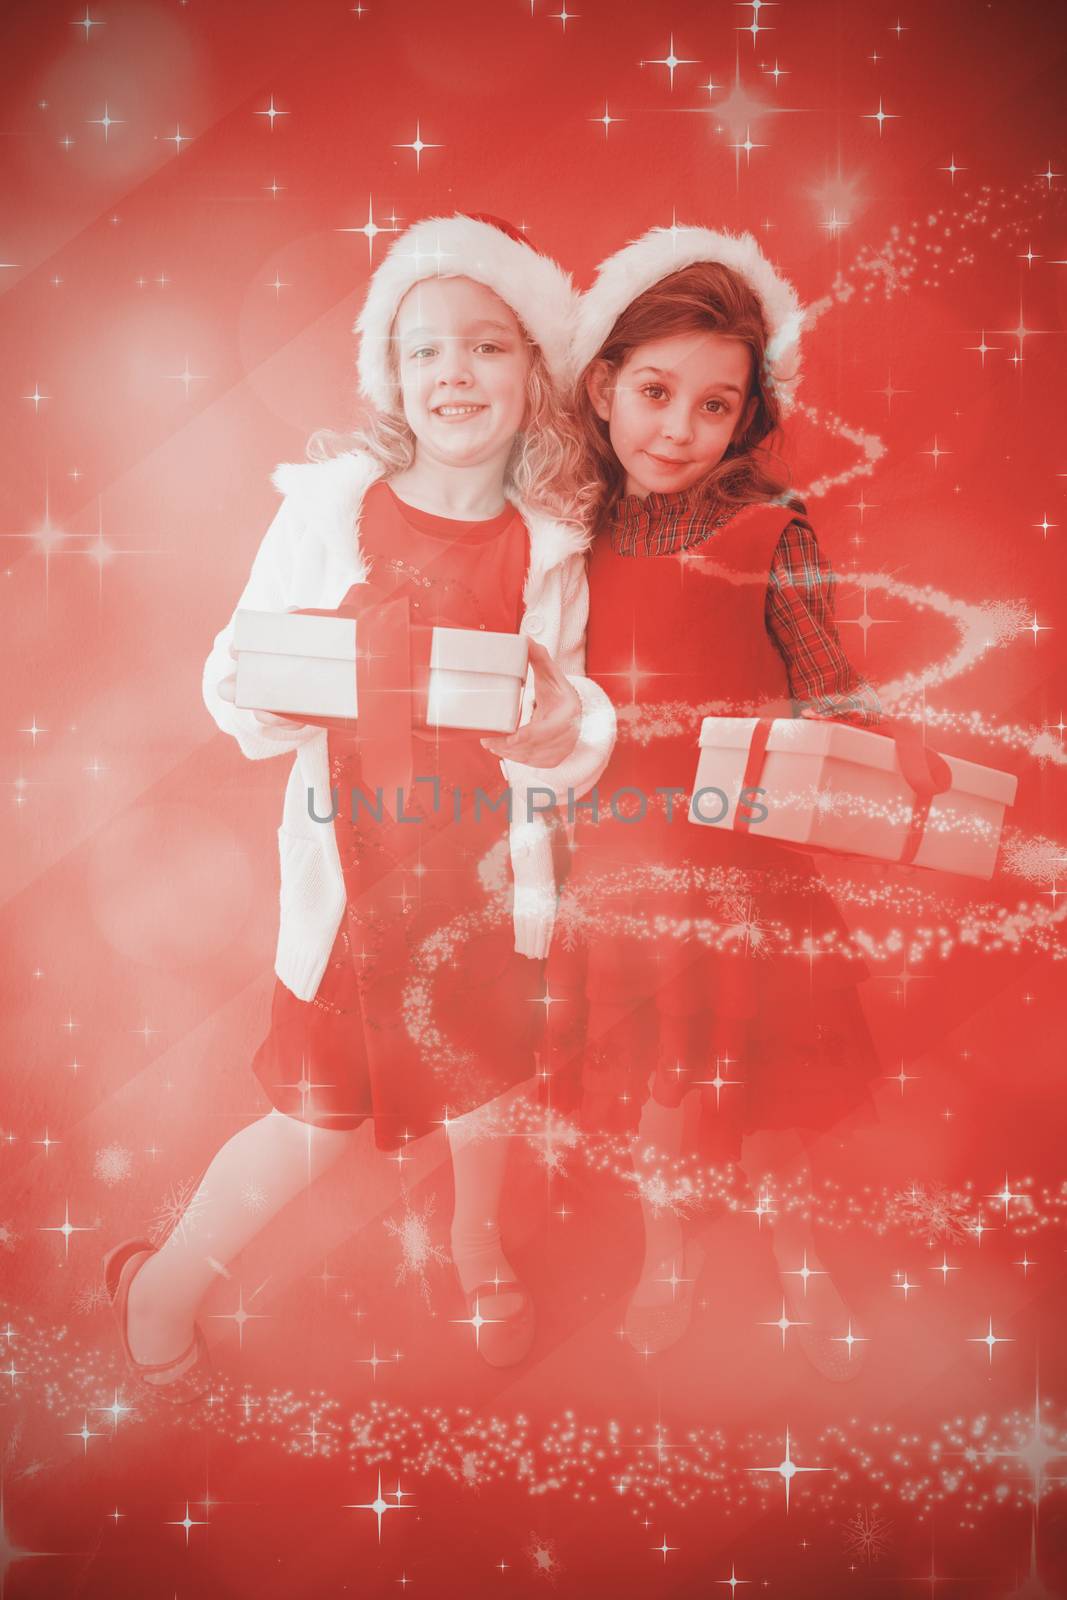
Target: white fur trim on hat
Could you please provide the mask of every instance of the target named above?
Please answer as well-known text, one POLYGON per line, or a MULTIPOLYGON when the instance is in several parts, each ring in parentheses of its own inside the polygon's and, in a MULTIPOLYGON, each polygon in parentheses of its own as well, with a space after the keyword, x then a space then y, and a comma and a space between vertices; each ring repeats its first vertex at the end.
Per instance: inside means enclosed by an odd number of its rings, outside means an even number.
POLYGON ((748 283, 760 301, 768 331, 766 373, 784 408, 789 407, 800 376, 800 337, 803 313, 794 285, 774 270, 751 233, 736 235, 702 228, 677 225, 654 228, 601 263, 594 283, 581 298, 572 353, 572 376, 577 378, 604 346, 620 314, 642 293, 670 275, 698 262, 715 261, 732 268, 748 283))
POLYGON ((358 369, 361 392, 381 411, 394 403, 396 385, 389 353, 394 318, 402 298, 415 283, 433 277, 467 277, 492 289, 516 314, 543 354, 551 375, 561 385, 569 377, 569 355, 577 297, 570 276, 555 262, 491 224, 462 214, 424 219, 402 233, 374 274, 354 331, 360 336, 358 369))

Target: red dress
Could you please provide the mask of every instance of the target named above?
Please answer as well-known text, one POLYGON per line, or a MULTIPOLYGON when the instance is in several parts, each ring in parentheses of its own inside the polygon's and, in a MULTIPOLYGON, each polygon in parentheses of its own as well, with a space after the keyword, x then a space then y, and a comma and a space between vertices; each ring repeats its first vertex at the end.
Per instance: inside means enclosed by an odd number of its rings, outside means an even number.
MULTIPOLYGON (((825 1129, 869 1102, 867 1081, 880 1069, 855 991, 867 970, 858 957, 822 951, 827 940, 845 939, 845 928, 808 857, 748 834, 695 826, 687 820, 703 715, 748 713, 789 700, 786 664, 768 635, 765 619, 767 576, 790 511, 759 505, 714 530, 695 555, 620 554, 606 532, 597 537, 591 554, 587 671, 614 699, 620 732, 611 763, 599 782, 600 820, 578 811, 572 869, 564 892, 548 967, 549 1072, 543 1092, 559 1110, 577 1112, 588 1131, 631 1132, 650 1091, 662 1105, 677 1105, 691 1088, 700 1085, 700 1149, 709 1159, 737 1159, 743 1132, 764 1128, 825 1129), (627 787, 651 798, 641 820, 621 821, 609 808, 612 794, 627 787), (671 820, 656 786, 676 786, 671 820)), ((617 799, 616 810, 636 815, 642 803, 637 793, 617 799)))
MULTIPOLYGON (((498 760, 481 746, 478 732, 415 729, 412 774, 438 776, 437 807, 433 785, 413 782, 402 814, 418 823, 373 819, 368 806, 349 803, 353 787, 374 800, 361 783, 358 737, 329 730, 330 781, 338 800, 335 830, 347 894, 346 912, 317 992, 310 1002, 301 1001, 279 980, 274 988, 270 1032, 255 1055, 253 1069, 274 1105, 292 1117, 327 1128, 352 1129, 371 1116, 379 1148, 390 1149, 490 1100, 533 1073, 534 996, 543 992, 543 965, 516 953, 510 909, 492 911, 477 868, 494 845, 507 853, 507 815, 482 803, 475 818, 471 799, 477 786, 493 801, 505 788, 498 760), (428 943, 444 930, 450 944, 443 965, 428 943)), ((514 633, 519 627, 529 548, 526 526, 513 508, 488 521, 466 522, 434 516, 404 505, 385 482, 374 484, 365 497, 359 536, 378 591, 409 596, 413 622, 514 633)))

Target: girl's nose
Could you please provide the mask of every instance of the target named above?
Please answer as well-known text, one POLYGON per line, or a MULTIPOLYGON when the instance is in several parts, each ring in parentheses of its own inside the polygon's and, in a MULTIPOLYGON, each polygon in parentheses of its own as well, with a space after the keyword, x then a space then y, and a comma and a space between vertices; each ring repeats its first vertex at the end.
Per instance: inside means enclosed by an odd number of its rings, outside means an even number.
POLYGON ((472 380, 471 365, 468 352, 461 342, 457 341, 446 346, 438 376, 438 385, 469 384, 472 380))
POLYGON ((665 437, 677 443, 687 442, 692 436, 692 429, 688 407, 678 406, 669 410, 662 419, 662 431, 665 437))

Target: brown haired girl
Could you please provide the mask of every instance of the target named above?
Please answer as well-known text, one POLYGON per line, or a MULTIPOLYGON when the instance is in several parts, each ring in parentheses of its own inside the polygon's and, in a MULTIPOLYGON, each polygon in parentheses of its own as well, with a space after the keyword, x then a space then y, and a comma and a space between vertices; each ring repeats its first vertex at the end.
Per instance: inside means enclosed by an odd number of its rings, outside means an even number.
MULTIPOLYGON (((808 1191, 806 1143, 867 1103, 875 1056, 855 993, 863 963, 823 951, 840 918, 806 859, 747 833, 689 826, 687 813, 703 716, 767 714, 876 719, 877 703, 842 651, 833 620, 833 578, 810 525, 769 448, 797 381, 801 312, 794 289, 772 269, 753 238, 678 227, 654 230, 604 262, 581 307, 576 340, 576 404, 591 463, 588 670, 614 697, 619 729, 614 756, 600 784, 599 820, 578 812, 574 858, 549 965, 552 1104, 578 1113, 586 1130, 638 1136, 643 1155, 662 1164, 682 1148, 683 1102, 699 1105, 702 1158, 741 1161, 753 1188, 791 1178, 797 1195, 808 1191)), ((849 1376, 848 1310, 820 1264, 804 1205, 775 1207, 773 1243, 789 1317, 807 1322, 800 1339, 811 1361, 829 1377, 849 1376)), ((647 1254, 625 1323, 631 1343, 645 1354, 673 1343, 687 1326, 697 1259, 684 1248, 677 1216, 643 1198, 647 1254)))

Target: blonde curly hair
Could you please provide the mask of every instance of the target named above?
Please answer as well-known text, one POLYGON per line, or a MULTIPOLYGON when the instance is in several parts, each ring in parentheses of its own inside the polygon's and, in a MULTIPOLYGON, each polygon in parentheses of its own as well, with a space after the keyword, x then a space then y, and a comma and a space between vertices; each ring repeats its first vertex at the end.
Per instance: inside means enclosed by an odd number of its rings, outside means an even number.
MULTIPOLYGON (((579 433, 549 372, 543 353, 523 328, 530 355, 526 384, 526 412, 521 430, 516 434, 505 472, 505 487, 528 509, 580 527, 585 524, 589 474, 579 433)), ((399 380, 394 361, 392 374, 395 408, 388 411, 371 409, 352 431, 340 432, 326 428, 316 430, 307 441, 308 459, 319 461, 353 450, 367 451, 390 476, 407 468, 415 459, 416 439, 402 411, 399 380)))

